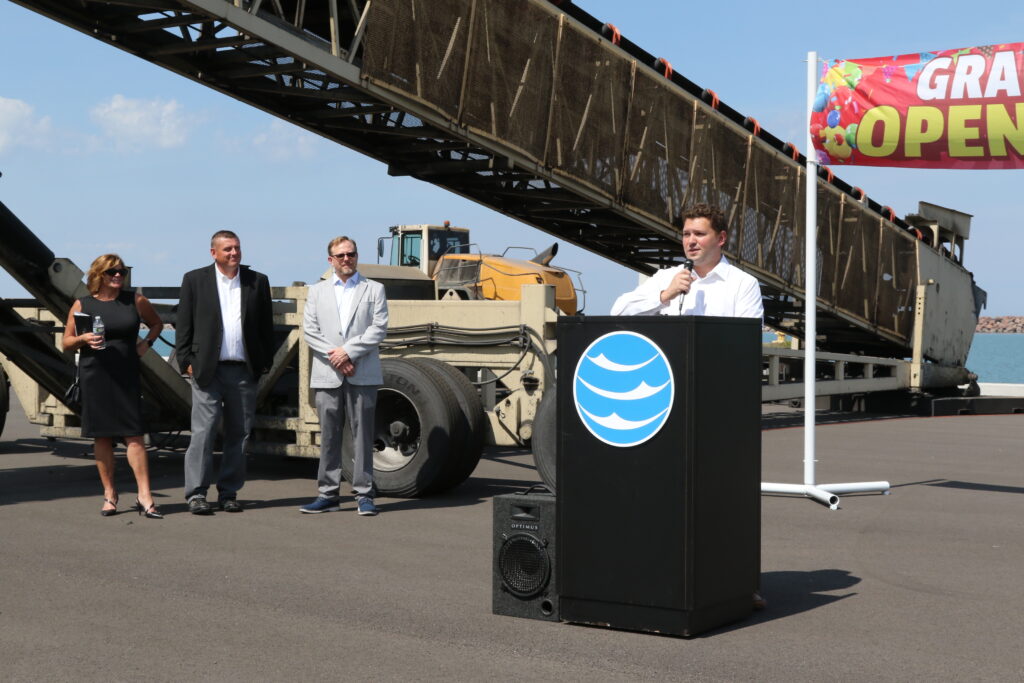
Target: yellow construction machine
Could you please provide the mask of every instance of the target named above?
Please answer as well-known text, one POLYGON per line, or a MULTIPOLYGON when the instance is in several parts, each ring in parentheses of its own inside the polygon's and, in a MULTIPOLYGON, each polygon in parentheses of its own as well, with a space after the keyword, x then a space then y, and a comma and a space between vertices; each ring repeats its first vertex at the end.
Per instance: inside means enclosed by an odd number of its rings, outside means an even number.
POLYGON ((388 265, 416 267, 436 282, 438 298, 445 299, 516 301, 521 300, 521 286, 529 284, 554 285, 556 306, 565 314, 572 315, 582 311, 577 296, 577 291, 567 270, 549 266, 558 249, 557 243, 528 260, 511 258, 505 255, 493 255, 473 253, 468 228, 454 227, 446 220, 443 225, 397 225, 389 228, 390 236, 378 239, 378 262, 389 252, 388 265), (390 251, 385 247, 390 239, 390 251))

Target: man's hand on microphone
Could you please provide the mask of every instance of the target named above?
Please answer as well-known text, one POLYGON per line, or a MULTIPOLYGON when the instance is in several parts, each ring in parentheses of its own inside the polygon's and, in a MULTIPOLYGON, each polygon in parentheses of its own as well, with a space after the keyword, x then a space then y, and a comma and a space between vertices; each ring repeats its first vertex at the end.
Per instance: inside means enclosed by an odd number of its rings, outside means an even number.
POLYGON ((668 303, 679 296, 688 293, 693 280, 693 276, 690 270, 684 269, 678 272, 672 279, 667 287, 661 293, 661 299, 662 303, 668 303))

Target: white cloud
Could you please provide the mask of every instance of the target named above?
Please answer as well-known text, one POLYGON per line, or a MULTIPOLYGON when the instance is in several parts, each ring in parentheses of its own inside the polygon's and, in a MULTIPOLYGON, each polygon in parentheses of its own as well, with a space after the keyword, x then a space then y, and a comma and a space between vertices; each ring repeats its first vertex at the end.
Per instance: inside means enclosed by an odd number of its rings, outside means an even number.
POLYGON ((24 101, 0 97, 0 152, 15 146, 41 147, 46 143, 51 133, 50 117, 35 118, 34 113, 34 108, 24 101))
POLYGON ((190 123, 178 101, 155 98, 147 100, 129 98, 116 93, 112 98, 93 107, 90 113, 93 120, 118 147, 124 149, 137 149, 149 147, 168 148, 179 147, 185 144, 190 123))
POLYGON ((255 135, 251 142, 255 149, 276 160, 301 159, 307 159, 314 156, 317 146, 323 142, 321 138, 297 126, 275 119, 265 130, 255 135))

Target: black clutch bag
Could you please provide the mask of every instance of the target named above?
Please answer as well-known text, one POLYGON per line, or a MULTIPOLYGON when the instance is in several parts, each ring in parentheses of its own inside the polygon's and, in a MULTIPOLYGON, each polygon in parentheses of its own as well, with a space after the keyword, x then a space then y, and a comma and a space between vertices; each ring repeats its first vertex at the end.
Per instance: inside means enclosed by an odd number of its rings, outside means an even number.
MULTIPOLYGON (((73 382, 66 390, 62 400, 67 408, 77 414, 81 414, 81 397, 78 353, 76 353, 75 369, 73 382)), ((92 325, 91 318, 87 313, 77 312, 74 315, 76 334, 81 335, 92 330, 92 325)))
POLYGON ((63 402, 67 408, 77 414, 81 414, 81 394, 79 378, 79 371, 78 366, 76 363, 74 379, 72 383, 66 390, 63 398, 63 402))

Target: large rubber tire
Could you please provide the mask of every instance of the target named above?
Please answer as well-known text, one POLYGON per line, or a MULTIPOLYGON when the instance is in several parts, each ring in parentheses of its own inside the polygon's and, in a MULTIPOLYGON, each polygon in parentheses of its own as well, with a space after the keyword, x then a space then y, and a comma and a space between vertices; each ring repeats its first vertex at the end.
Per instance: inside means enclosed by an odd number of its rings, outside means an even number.
POLYGON ((430 368, 443 378, 456 399, 461 415, 460 421, 462 425, 465 437, 456 457, 452 459, 453 468, 448 482, 450 489, 461 484, 472 474, 479 462, 485 441, 488 421, 483 408, 483 404, 478 391, 469 379, 457 368, 447 363, 430 358, 415 358, 409 360, 416 364, 430 368))
MULTIPOLYGON (((384 383, 378 391, 374 425, 374 481, 377 494, 388 497, 417 497, 443 489, 453 451, 453 440, 464 438, 458 431, 458 405, 444 381, 432 371, 400 359, 382 360, 384 383)), ((351 433, 347 425, 343 434, 342 471, 347 481, 352 482, 353 468, 353 453, 351 433)))
POLYGON ((421 359, 404 359, 409 363, 423 371, 438 389, 439 394, 446 395, 452 411, 449 433, 448 450, 439 474, 421 495, 431 495, 445 492, 463 481, 457 478, 461 462, 469 448, 471 435, 470 426, 459 403, 458 390, 453 387, 445 371, 433 363, 425 362, 421 359))
POLYGON ((536 411, 533 427, 533 434, 531 442, 535 466, 542 481, 552 492, 556 492, 556 477, 557 463, 556 459, 557 441, 557 433, 556 412, 557 400, 556 391, 554 386, 545 392, 536 411))
POLYGON ((2 435, 5 425, 7 414, 9 410, 9 383, 5 371, 0 366, 0 437, 2 435))

